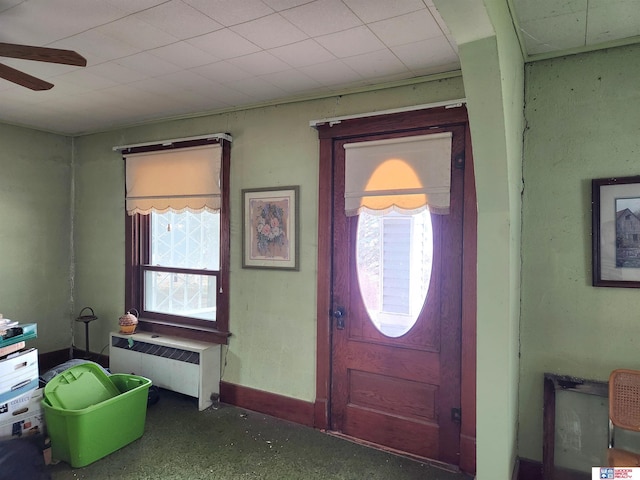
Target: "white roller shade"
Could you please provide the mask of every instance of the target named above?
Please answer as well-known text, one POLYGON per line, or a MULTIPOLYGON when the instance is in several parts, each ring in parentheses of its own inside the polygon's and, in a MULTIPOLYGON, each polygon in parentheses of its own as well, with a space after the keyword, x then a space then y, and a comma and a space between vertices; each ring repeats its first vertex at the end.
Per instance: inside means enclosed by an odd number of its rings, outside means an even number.
POLYGON ((369 213, 382 214, 392 210, 410 214, 418 212, 427 208, 434 214, 449 214, 449 206, 451 167, 451 132, 398 138, 384 140, 345 144, 345 211, 347 216, 356 215, 366 209, 369 213))
POLYGON ((173 210, 178 212, 186 210, 199 211, 205 210, 220 210, 220 190, 221 146, 216 144, 203 146, 129 154, 124 154, 126 165, 126 209, 129 215, 173 210))

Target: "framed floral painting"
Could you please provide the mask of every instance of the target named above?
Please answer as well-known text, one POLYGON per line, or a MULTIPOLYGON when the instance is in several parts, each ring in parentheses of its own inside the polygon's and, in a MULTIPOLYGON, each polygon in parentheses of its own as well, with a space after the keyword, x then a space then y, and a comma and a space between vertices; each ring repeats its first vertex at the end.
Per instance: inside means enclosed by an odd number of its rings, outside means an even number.
POLYGON ((299 217, 298 212, 299 198, 299 186, 289 186, 285 187, 250 189, 242 189, 243 219, 243 268, 265 268, 299 270, 299 217))

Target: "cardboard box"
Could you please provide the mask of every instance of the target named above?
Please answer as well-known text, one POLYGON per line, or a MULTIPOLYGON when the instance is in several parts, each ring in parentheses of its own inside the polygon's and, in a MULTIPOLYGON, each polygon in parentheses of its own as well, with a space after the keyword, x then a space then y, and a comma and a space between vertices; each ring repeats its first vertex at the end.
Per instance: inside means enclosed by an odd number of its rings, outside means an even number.
POLYGON ((0 440, 23 437, 23 436, 43 434, 45 429, 45 422, 44 413, 41 408, 37 411, 35 410, 13 417, 6 422, 0 424, 0 440))
POLYGON ((7 422, 13 417, 19 415, 42 408, 40 404, 43 397, 43 389, 33 389, 12 399, 0 404, 0 424, 7 422))
POLYGON ((1 360, 0 361, 0 403, 4 403, 38 387, 39 381, 38 358, 37 349, 31 349, 17 352, 1 360))

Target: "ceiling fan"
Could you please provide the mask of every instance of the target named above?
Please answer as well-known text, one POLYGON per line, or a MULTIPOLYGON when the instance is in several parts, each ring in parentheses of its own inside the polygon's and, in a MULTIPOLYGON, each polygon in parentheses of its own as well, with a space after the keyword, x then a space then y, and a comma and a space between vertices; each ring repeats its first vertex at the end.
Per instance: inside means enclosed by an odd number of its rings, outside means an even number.
MULTIPOLYGON (((5 43, 0 43, 0 56, 37 61, 69 65, 80 66, 84 67, 87 63, 86 59, 74 51, 44 47, 40 47, 5 43)), ((55 85, 0 63, 0 78, 1 78, 33 90, 49 90, 55 85)))

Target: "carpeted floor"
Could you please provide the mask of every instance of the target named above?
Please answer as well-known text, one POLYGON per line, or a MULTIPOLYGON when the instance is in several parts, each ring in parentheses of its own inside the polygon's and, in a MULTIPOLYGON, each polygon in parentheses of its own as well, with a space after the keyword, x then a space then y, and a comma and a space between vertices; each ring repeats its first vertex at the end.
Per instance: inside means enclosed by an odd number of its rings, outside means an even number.
POLYGON ((83 468, 73 468, 62 461, 48 467, 53 480, 104 479, 133 479, 140 480, 183 479, 187 480, 214 479, 312 480, 317 479, 390 480, 416 479, 425 480, 470 480, 467 476, 432 465, 364 446, 309 428, 257 413, 222 404, 217 409, 211 408, 198 413, 195 399, 161 389, 159 402, 148 407, 144 436, 115 453, 83 468))

